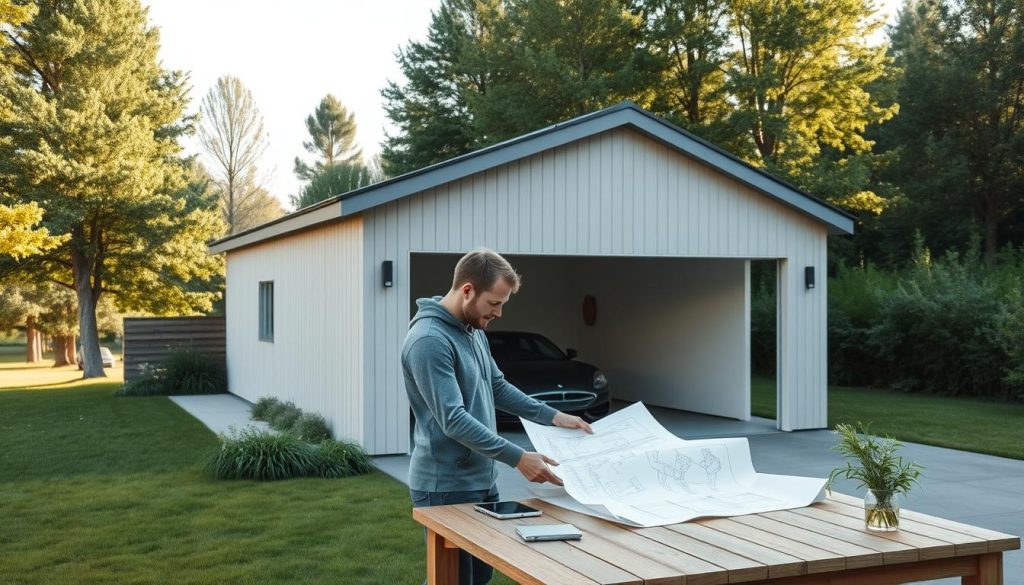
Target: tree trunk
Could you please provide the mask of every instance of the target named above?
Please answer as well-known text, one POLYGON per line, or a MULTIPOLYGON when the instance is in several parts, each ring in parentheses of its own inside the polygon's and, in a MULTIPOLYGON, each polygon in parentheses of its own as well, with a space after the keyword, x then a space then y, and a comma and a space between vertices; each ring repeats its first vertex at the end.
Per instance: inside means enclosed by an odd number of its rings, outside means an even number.
POLYGON ((69 365, 66 354, 66 338, 63 336, 56 336, 53 338, 54 348, 54 367, 60 367, 69 365))
POLYGON ((54 367, 58 367, 70 365, 76 365, 75 335, 59 335, 53 337, 54 349, 54 358, 55 362, 54 367))
POLYGON ((27 340, 26 347, 26 363, 38 363, 42 361, 41 338, 41 333, 36 327, 36 321, 34 316, 29 316, 26 321, 26 336, 27 340))
POLYGON ((75 335, 72 334, 65 337, 65 353, 67 360, 70 364, 77 364, 77 355, 75 339, 75 335))
POLYGON ((89 259, 73 249, 71 254, 72 258, 76 297, 78 305, 78 316, 82 350, 83 366, 83 379, 99 377, 106 377, 103 367, 99 347, 97 324, 95 311, 97 300, 97 294, 92 285, 91 270, 89 259))

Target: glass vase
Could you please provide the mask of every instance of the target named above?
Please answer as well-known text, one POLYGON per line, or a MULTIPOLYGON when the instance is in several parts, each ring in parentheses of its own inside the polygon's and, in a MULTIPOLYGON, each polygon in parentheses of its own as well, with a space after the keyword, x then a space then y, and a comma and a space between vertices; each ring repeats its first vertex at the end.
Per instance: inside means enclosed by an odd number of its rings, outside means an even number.
POLYGON ((867 530, 888 532, 897 530, 899 525, 899 492, 869 489, 866 494, 864 500, 865 525, 867 530))

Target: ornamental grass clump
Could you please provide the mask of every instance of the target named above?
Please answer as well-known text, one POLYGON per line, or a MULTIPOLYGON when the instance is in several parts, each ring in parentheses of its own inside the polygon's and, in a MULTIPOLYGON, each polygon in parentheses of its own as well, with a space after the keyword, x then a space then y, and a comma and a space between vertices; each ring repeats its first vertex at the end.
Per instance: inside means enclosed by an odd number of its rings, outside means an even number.
POLYGON ((294 434, 301 439, 307 442, 314 443, 318 443, 332 438, 331 433, 325 418, 319 414, 309 413, 302 413, 295 421, 290 430, 294 434))
POLYGON ((830 490, 834 481, 840 477, 860 481, 860 488, 867 488, 869 492, 865 499, 865 514, 866 526, 873 530, 895 530, 899 525, 897 496, 908 493, 911 487, 918 482, 923 467, 915 462, 906 462, 896 453, 903 444, 889 437, 879 438, 868 433, 868 425, 859 425, 859 429, 849 424, 838 424, 835 429, 840 441, 832 448, 857 464, 847 460, 846 466, 834 469, 830 474, 826 487, 830 490))
POLYGON ((202 466, 206 474, 216 479, 229 480, 243 479, 263 481, 272 481, 298 477, 341 478, 369 473, 373 468, 371 460, 364 450, 357 444, 343 441, 325 440, 317 444, 307 442, 289 432, 273 433, 253 427, 247 427, 240 431, 233 429, 221 437, 223 442, 220 448, 209 455, 202 466))
POLYGON ((247 427, 236 433, 233 429, 228 436, 224 436, 222 447, 209 456, 204 466, 207 473, 217 479, 244 479, 266 481, 317 475, 319 457, 315 447, 288 433, 271 433, 252 427, 247 427))
POLYGON ((251 417, 253 420, 266 421, 268 413, 272 407, 280 404, 280 401, 276 398, 268 396, 265 396, 258 399, 251 410, 251 417))
POLYGON ((357 444, 345 441, 326 440, 321 442, 317 450, 317 475, 326 478, 338 478, 369 473, 373 468, 370 458, 364 450, 357 444))

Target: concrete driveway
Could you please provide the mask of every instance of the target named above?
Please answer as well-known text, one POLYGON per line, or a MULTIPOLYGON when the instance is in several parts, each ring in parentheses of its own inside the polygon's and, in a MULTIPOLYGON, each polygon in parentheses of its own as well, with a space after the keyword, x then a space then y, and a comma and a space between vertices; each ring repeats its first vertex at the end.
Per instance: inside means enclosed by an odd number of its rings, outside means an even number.
MULTIPOLYGON (((906 508, 1019 536, 1024 534, 1024 461, 996 457, 916 444, 906 444, 900 454, 925 466, 924 478, 902 505, 906 508)), ((831 431, 802 431, 785 433, 775 430, 774 421, 757 418, 744 422, 654 407, 649 407, 655 418, 673 434, 685 439, 746 436, 749 442, 755 468, 759 472, 819 477, 826 478, 832 469, 843 464, 843 459, 830 449, 836 442, 831 431)), ((514 469, 499 464, 498 485, 504 500, 532 497, 528 489, 529 483, 514 469)), ((1024 551, 1004 553, 1004 584, 1009 585, 1024 585, 1024 551)), ((408 455, 375 458, 378 467, 401 482, 407 482, 408 455)), ((518 445, 533 450, 529 440, 521 429, 504 429, 501 434, 518 445)), ((854 482, 842 481, 836 488, 842 493, 862 497, 854 482)), ((960 584, 960 579, 945 579, 928 582, 935 585, 960 584)), ((614 407, 621 408, 629 404, 616 402, 614 407)))

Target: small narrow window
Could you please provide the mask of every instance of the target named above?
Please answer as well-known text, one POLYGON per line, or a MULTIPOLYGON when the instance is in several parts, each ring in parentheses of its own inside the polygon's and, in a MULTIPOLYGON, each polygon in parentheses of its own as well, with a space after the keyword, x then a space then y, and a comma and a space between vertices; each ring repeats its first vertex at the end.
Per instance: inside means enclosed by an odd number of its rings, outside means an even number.
POLYGON ((259 340, 273 342, 274 334, 274 326, 273 295, 274 297, 273 281, 265 281, 259 283, 259 340))

